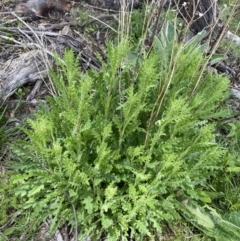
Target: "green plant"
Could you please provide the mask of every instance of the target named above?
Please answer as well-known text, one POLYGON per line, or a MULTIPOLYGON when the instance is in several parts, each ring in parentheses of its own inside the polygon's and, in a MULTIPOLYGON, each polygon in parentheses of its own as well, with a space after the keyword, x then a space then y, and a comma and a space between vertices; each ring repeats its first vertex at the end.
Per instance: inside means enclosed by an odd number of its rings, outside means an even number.
POLYGON ((11 191, 14 189, 15 185, 10 182, 10 178, 15 174, 10 167, 11 166, 8 147, 9 141, 12 137, 12 134, 17 130, 13 127, 9 126, 9 119, 6 115, 7 106, 6 108, 1 108, 0 113, 1 111, 0 118, 0 205, 0 241, 8 240, 6 236, 12 233, 13 231, 16 232, 16 227, 12 228, 10 224, 14 221, 14 219, 21 213, 17 211, 19 207, 19 202, 18 197, 11 191))
POLYGON ((229 215, 233 212, 240 212, 240 204, 239 200, 240 196, 240 189, 239 185, 240 181, 239 174, 240 170, 239 149, 240 132, 239 129, 240 125, 239 121, 232 118, 231 122, 227 121, 226 123, 222 124, 219 132, 222 134, 218 136, 218 141, 222 143, 229 151, 227 159, 227 167, 226 169, 219 178, 219 184, 216 189, 217 192, 222 193, 223 198, 218 201, 217 205, 219 209, 224 210, 229 210, 229 215))
POLYGON ((238 241, 240 238, 240 223, 239 212, 230 212, 226 214, 220 215, 219 210, 218 212, 214 209, 206 205, 204 207, 200 207, 199 205, 194 202, 187 200, 181 207, 184 217, 197 227, 197 228, 201 230, 209 236, 214 238, 218 241, 223 240, 234 241, 238 241))
MULTIPOLYGON (((15 176, 13 175, 17 174, 11 171, 5 170, 6 173, 2 172, 0 174, 1 181, 0 186, 0 201, 1 205, 0 212, 0 240, 9 240, 7 239, 2 239, 5 237, 12 234, 12 233, 19 234, 18 230, 17 225, 11 226, 11 225, 14 221, 16 225, 16 222, 17 216, 19 216, 21 212, 19 211, 20 207, 20 203, 18 198, 12 191, 15 187, 17 185, 12 184, 10 181, 11 176, 15 176)), ((2 166, 1 168, 7 168, 2 166)))
POLYGON ((235 13, 233 18, 231 19, 229 27, 230 27, 230 30, 238 35, 240 34, 239 27, 239 22, 240 18, 239 17, 239 2, 235 0, 222 0, 220 4, 221 18, 224 22, 228 16, 235 7, 235 13))
POLYGON ((107 63, 102 62, 102 68, 99 72, 90 70, 85 73, 80 72, 72 51, 66 52, 62 61, 58 58, 59 73, 50 73, 59 94, 48 99, 48 105, 42 105, 35 118, 28 120, 29 127, 22 130, 29 136, 27 141, 22 140, 12 147, 18 161, 14 168, 19 174, 12 176, 12 183, 19 185, 14 191, 16 195, 24 200, 23 210, 29 210, 32 217, 40 223, 48 218, 52 219, 51 231, 67 222, 81 241, 83 237, 91 236, 93 240, 105 235, 110 240, 126 240, 130 237, 137 237, 137 240, 144 240, 148 237, 153 239, 157 233, 162 232, 165 225, 182 219, 182 210, 179 205, 179 199, 183 195, 199 204, 212 202, 206 191, 210 188, 212 181, 226 166, 226 149, 216 142, 216 123, 213 118, 228 116, 228 112, 220 105, 227 96, 229 82, 225 76, 219 76, 203 71, 199 77, 199 70, 206 60, 200 48, 178 44, 169 37, 164 56, 159 54, 162 48, 161 38, 157 37, 152 51, 148 54, 144 52, 138 61, 128 61, 131 46, 124 40, 116 46, 109 44, 107 50, 107 63))

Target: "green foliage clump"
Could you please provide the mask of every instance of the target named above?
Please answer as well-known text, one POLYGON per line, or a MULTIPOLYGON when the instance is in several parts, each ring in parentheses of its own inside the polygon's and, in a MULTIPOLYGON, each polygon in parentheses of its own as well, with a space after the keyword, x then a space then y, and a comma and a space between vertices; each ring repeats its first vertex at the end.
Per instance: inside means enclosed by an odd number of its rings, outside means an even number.
POLYGON ((12 232, 11 228, 7 224, 12 218, 12 216, 16 215, 17 211, 19 207, 19 202, 18 197, 11 191, 14 189, 15 185, 10 182, 10 177, 16 173, 9 171, 11 165, 7 157, 8 151, 7 153, 9 141, 11 139, 11 135, 15 128, 7 126, 9 121, 7 117, 5 116, 6 108, 1 108, 0 111, 0 205, 1 203, 0 210, 0 239, 3 240, 4 236, 12 232))
POLYGON ((1 204, 0 219, 0 238, 4 238, 5 235, 9 235, 10 234, 14 231, 16 234, 16 227, 12 228, 10 225, 6 225, 8 222, 12 220, 11 224, 12 223, 16 216, 20 214, 17 210, 21 209, 20 208, 20 203, 18 198, 12 191, 15 187, 17 185, 12 184, 10 181, 11 176, 17 174, 6 170, 6 174, 4 170, 4 172, 0 172, 0 177, 1 181, 0 186, 0 200, 1 204))
POLYGON ((11 195, 10 193, 11 191, 10 187, 12 186, 10 184, 9 186, 8 178, 4 174, 0 173, 1 182, 0 197, 1 203, 0 222, 0 226, 4 224, 8 221, 9 215, 11 211, 11 208, 17 207, 17 204, 16 197, 11 195))
POLYGON ((41 222, 48 218, 52 219, 52 231, 66 222, 78 233, 79 240, 89 235, 94 240, 105 235, 110 240, 125 240, 129 237, 137 237, 137 240, 144 240, 146 236, 153 238, 156 233, 162 232, 164 224, 182 219, 179 201, 183 195, 197 202, 211 202, 210 198, 203 191, 225 166, 226 150, 216 142, 216 124, 213 118, 227 115, 225 110, 220 110, 221 103, 228 95, 228 80, 224 77, 205 72, 202 76, 196 92, 192 94, 199 77, 198 71, 205 60, 200 49, 174 44, 168 59, 159 54, 157 47, 148 55, 143 53, 136 66, 127 60, 131 49, 127 41, 123 41, 117 46, 109 45, 107 49, 108 63, 103 63, 100 71, 89 70, 85 73, 80 72, 72 51, 66 52, 63 59, 57 61, 60 71, 51 74, 59 94, 48 99, 48 105, 42 105, 34 119, 28 119, 29 128, 24 128, 29 140, 20 142, 13 148, 19 160, 15 167, 19 174, 12 177, 12 183, 19 184, 15 194, 25 200, 24 207, 32 212, 32 217, 36 217, 41 222))

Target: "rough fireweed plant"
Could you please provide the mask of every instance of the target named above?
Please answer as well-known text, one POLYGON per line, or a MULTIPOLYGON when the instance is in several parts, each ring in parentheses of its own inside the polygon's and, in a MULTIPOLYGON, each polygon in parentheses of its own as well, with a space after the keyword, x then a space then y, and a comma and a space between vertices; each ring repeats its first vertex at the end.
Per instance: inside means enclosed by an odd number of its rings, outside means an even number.
POLYGON ((192 91, 199 76, 199 70, 205 60, 200 49, 173 43, 166 56, 160 55, 157 44, 150 54, 143 53, 139 61, 128 61, 131 48, 125 40, 116 46, 109 44, 107 48, 107 63, 102 62, 101 71, 88 70, 85 74, 80 70, 72 51, 66 51, 63 60, 55 59, 60 71, 50 73, 59 94, 47 99, 48 105, 43 104, 34 119, 28 119, 29 128, 23 129, 29 139, 25 141, 21 140, 18 145, 13 148, 19 161, 15 167, 19 174, 12 177, 12 183, 19 184, 14 192, 26 201, 22 209, 31 210, 32 215, 39 223, 51 217, 52 222, 51 231, 67 222, 77 234, 79 240, 89 235, 94 240, 105 235, 110 240, 125 240, 129 237, 137 237, 137 240, 143 240, 147 237, 153 238, 156 233, 162 232, 163 224, 182 219, 178 196, 182 194, 190 200, 200 201, 199 189, 207 188, 209 182, 224 168, 226 152, 215 140, 215 126, 214 117, 227 115, 220 107, 222 102, 228 95, 228 79, 205 71, 193 96, 192 91))

